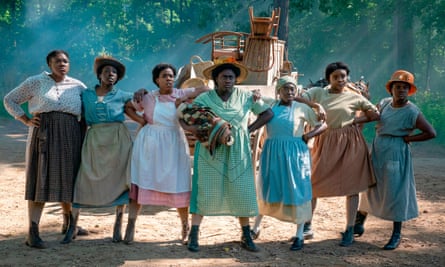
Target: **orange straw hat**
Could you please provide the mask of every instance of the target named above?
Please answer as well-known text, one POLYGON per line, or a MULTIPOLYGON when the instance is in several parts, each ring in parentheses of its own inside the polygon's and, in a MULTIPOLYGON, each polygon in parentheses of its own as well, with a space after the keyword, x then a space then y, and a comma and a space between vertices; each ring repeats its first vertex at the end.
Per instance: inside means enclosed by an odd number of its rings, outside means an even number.
POLYGON ((112 66, 116 68, 118 74, 118 78, 117 81, 121 80, 125 75, 125 71, 126 69, 124 65, 116 59, 112 57, 108 56, 100 56, 95 58, 94 64, 94 68, 93 69, 95 74, 98 75, 98 69, 101 67, 108 65, 112 66))
POLYGON ((414 83, 414 75, 411 73, 407 71, 403 70, 396 70, 392 75, 390 80, 386 83, 386 87, 387 91, 391 94, 391 87, 393 82, 402 82, 410 84, 410 90, 409 88, 408 96, 410 96, 416 93, 417 89, 417 88, 414 83))
POLYGON ((212 77, 212 72, 217 68, 223 65, 231 65, 236 68, 239 69, 240 73, 238 77, 236 79, 236 83, 240 83, 246 79, 248 74, 248 69, 243 65, 237 62, 234 58, 230 57, 222 57, 224 58, 219 58, 215 60, 214 61, 215 64, 203 70, 203 75, 204 75, 206 79, 210 80, 214 79, 212 77))

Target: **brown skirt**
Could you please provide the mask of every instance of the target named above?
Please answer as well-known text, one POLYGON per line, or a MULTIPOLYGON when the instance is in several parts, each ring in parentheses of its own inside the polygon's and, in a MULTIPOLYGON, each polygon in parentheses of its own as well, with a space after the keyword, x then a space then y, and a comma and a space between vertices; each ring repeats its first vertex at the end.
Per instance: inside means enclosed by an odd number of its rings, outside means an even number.
POLYGON ((81 134, 81 128, 76 116, 70 114, 59 112, 40 113, 40 128, 30 128, 28 139, 26 157, 26 184, 25 199, 40 202, 72 202, 74 181, 77 174, 80 163, 82 139, 81 134))
POLYGON ((313 198, 322 197, 345 196, 357 194, 362 191, 375 184, 375 180, 372 169, 371 162, 367 145, 359 128, 354 126, 347 126, 339 129, 330 129, 315 138, 314 147, 311 151, 312 159, 312 179, 313 198))

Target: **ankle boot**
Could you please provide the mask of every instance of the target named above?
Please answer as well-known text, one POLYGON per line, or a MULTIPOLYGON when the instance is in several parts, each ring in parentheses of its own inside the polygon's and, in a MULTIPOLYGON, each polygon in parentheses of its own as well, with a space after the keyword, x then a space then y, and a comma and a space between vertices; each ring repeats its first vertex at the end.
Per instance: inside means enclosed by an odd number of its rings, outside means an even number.
POLYGON ((339 245, 345 247, 350 246, 354 241, 354 237, 353 226, 348 226, 345 232, 342 233, 342 239, 339 245))
POLYGON ((89 235, 89 231, 88 230, 83 228, 79 226, 76 227, 77 231, 76 236, 84 236, 89 235))
POLYGON ((295 251, 301 250, 303 248, 304 244, 304 239, 299 239, 301 238, 296 237, 294 241, 293 242, 293 243, 290 248, 290 250, 295 251))
MULTIPOLYGON (((66 234, 67 228, 68 230, 70 214, 69 213, 67 214, 63 213, 63 223, 61 231, 61 234, 66 234)), ((77 226, 77 233, 76 235, 80 236, 84 236, 89 235, 89 231, 79 226, 77 226)))
POLYGON ((250 230, 250 233, 253 240, 255 240, 259 238, 261 231, 262 230, 258 230, 256 233, 254 230, 250 230))
POLYGON ((135 224, 136 219, 134 218, 129 218, 128 221, 126 230, 124 239, 124 243, 128 245, 132 244, 134 240, 135 224))
POLYGON ((393 222, 393 232, 391 237, 389 241, 383 248, 385 250, 392 250, 396 249, 399 245, 401 240, 401 234, 402 222, 393 222))
POLYGON ((69 226, 67 230, 64 238, 61 242, 61 244, 67 244, 71 242, 72 240, 76 238, 77 232, 77 223, 79 215, 78 214, 75 218, 72 213, 70 213, 69 218, 69 226))
POLYGON ((61 234, 66 234, 67 229, 68 229, 70 214, 68 213, 63 213, 63 223, 61 231, 61 234))
POLYGON ((123 213, 121 212, 116 212, 116 217, 114 226, 113 231, 113 235, 112 242, 116 243, 122 241, 122 235, 121 230, 123 213))
POLYGON ((42 249, 46 248, 46 246, 42 239, 40 238, 39 233, 38 224, 34 222, 32 222, 30 227, 29 230, 28 236, 25 242, 26 245, 30 247, 42 249))
POLYGON ((199 225, 192 225, 189 234, 187 247, 189 251, 194 252, 198 252, 199 250, 198 235, 199 237, 199 225))
POLYGON ((393 233, 390 239, 387 244, 382 248, 385 250, 392 250, 396 249, 399 245, 401 240, 401 233, 393 233))
POLYGON ((303 237, 306 240, 314 239, 313 238, 314 235, 311 227, 311 222, 306 222, 305 224, 304 222, 303 237))
POLYGON ((354 235, 358 236, 359 237, 363 234, 365 230, 364 227, 364 223, 366 219, 367 215, 359 211, 358 210, 356 216, 355 220, 354 231, 354 235))
POLYGON ((241 246, 247 250, 253 252, 258 252, 259 250, 254 243, 251 236, 250 230, 250 226, 248 225, 246 226, 242 226, 242 233, 241 242, 241 246))

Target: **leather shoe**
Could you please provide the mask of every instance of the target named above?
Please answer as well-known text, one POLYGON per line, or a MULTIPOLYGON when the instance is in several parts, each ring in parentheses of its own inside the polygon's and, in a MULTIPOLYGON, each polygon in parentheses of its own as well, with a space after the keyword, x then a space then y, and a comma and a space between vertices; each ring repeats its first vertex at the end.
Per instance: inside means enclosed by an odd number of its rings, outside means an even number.
POLYGON ((365 230, 364 225, 364 223, 366 219, 367 215, 366 215, 359 211, 357 211, 354 227, 354 235, 358 237, 362 236, 365 230))
POLYGON ((89 231, 79 226, 77 226, 77 236, 85 236, 89 235, 89 231))
POLYGON ((399 245, 401 240, 401 234, 399 233, 393 233, 389 241, 383 248, 385 250, 392 250, 396 249, 399 245))
POLYGON ((290 248, 291 251, 297 251, 302 249, 304 245, 304 239, 296 238, 295 239, 293 242, 293 243, 290 248))
POLYGON ((241 243, 241 247, 249 251, 254 252, 258 252, 259 250, 259 249, 255 244, 253 241, 251 234, 250 227, 249 225, 245 226, 242 226, 242 232, 241 243))
POLYGON ((354 241, 354 237, 353 226, 348 226, 345 232, 341 233, 342 235, 342 239, 339 245, 343 247, 347 247, 351 245, 354 241))
POLYGON ((259 237, 260 233, 260 230, 258 230, 258 232, 253 231, 255 230, 250 230, 250 234, 253 240, 255 240, 259 237))

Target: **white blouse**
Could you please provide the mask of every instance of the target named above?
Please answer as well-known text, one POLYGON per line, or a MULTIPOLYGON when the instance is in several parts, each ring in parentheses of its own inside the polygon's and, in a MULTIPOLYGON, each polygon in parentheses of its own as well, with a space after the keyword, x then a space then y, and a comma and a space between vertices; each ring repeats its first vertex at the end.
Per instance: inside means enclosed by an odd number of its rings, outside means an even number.
POLYGON ((29 77, 25 81, 15 88, 4 97, 4 105, 7 111, 16 119, 25 114, 25 112, 21 106, 21 104, 28 102, 28 107, 29 113, 33 114, 56 111, 72 114, 78 116, 81 114, 81 93, 86 87, 82 82, 76 79, 66 76, 64 80, 56 83, 50 76, 48 72, 43 72, 41 74, 29 77))

